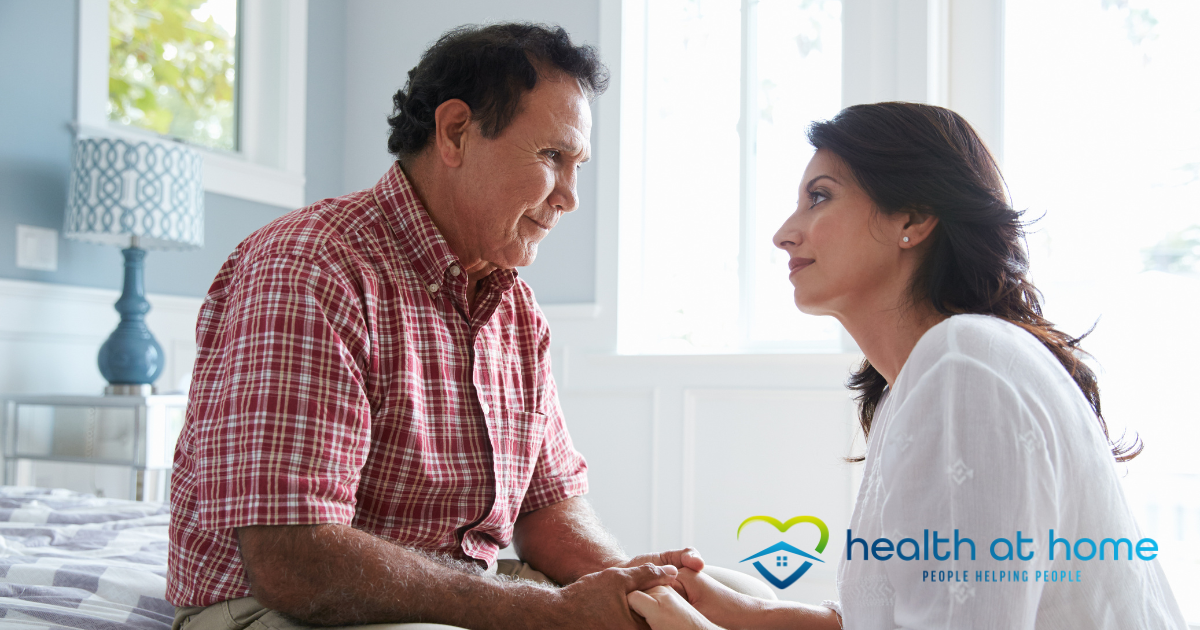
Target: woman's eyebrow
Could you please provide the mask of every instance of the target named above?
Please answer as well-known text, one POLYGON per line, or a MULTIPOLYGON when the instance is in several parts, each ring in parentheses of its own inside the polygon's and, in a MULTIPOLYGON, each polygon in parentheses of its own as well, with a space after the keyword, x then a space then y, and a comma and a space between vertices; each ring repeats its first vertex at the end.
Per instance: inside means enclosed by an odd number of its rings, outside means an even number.
POLYGON ((806 185, 806 190, 811 190, 814 183, 823 178, 828 179, 836 183, 841 184, 835 178, 829 175, 818 175, 809 181, 806 185))

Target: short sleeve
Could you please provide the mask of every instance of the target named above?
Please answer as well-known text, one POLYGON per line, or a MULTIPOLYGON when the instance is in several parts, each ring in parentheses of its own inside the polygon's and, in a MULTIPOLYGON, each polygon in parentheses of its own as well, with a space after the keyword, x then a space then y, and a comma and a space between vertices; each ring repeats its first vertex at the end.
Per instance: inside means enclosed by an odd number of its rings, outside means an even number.
POLYGON ((362 299, 352 291, 350 285, 307 259, 279 255, 239 265, 227 299, 224 329, 219 334, 219 360, 213 362, 215 386, 195 417, 195 453, 199 527, 209 531, 253 525, 292 525, 330 522, 348 524, 352 520, 359 476, 370 446, 370 407, 363 383, 369 343, 361 309, 362 299))
POLYGON ((541 412, 546 415, 546 427, 545 434, 529 486, 520 509, 522 513, 540 509, 572 497, 587 494, 588 488, 586 460, 574 447, 565 422, 551 368, 549 353, 549 334, 547 328, 541 336, 538 349, 539 365, 541 412))
POLYGON ((883 562, 895 598, 894 619, 896 627, 926 630, 960 628, 1033 629, 1043 585, 1035 579, 1035 571, 1049 569, 1046 551, 1038 546, 1058 519, 1054 475, 1041 430, 1012 383, 976 359, 952 353, 945 355, 923 374, 896 410, 888 426, 880 454, 882 502, 881 521, 884 535, 899 545, 897 556, 883 562), (954 559, 955 532, 974 543, 975 562, 971 560, 972 547, 964 542, 958 546, 961 562, 954 559), (985 577, 998 579, 1001 572, 1010 571, 1002 582, 979 582, 982 570, 996 571, 985 577), (1005 558, 1011 544, 1012 560, 996 560, 991 554, 993 540, 1006 539, 995 547, 996 555, 1005 558), (951 571, 967 571, 966 581, 955 580, 951 571), (910 560, 901 559, 915 552, 919 542, 922 555, 910 560), (941 572, 941 579, 926 579, 926 571, 941 572), (935 536, 941 540, 938 550, 929 550, 935 536))

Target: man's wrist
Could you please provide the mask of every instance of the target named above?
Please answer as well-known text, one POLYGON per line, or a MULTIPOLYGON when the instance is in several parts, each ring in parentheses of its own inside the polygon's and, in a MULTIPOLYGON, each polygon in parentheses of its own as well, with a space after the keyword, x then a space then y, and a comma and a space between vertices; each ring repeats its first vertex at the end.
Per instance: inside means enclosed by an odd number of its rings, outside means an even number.
POLYGON ((518 628, 541 627, 549 628, 570 627, 572 615, 568 608, 568 603, 561 593, 561 589, 527 582, 516 582, 503 585, 505 591, 504 596, 507 600, 494 607, 505 612, 497 616, 503 620, 499 627, 506 628, 518 628))

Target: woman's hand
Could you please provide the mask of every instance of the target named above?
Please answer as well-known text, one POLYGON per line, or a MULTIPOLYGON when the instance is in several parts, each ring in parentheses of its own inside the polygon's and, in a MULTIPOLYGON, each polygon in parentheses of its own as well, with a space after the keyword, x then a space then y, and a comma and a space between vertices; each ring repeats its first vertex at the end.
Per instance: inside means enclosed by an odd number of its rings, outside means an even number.
POLYGON ((688 602, 705 617, 720 626, 730 628, 753 627, 752 614, 760 609, 764 601, 735 591, 718 582, 705 573, 682 568, 676 579, 685 589, 688 602))
POLYGON ((721 628, 709 621, 671 588, 663 586, 657 586, 645 591, 633 591, 628 594, 627 599, 630 607, 638 614, 644 617, 653 630, 721 630, 721 628))

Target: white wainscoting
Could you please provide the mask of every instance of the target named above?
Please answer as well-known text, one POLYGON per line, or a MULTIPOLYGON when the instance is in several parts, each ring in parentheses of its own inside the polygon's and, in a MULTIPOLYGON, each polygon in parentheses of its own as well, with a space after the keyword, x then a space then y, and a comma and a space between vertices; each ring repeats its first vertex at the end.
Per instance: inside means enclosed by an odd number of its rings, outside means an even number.
POLYGON ((843 383, 859 355, 620 356, 574 351, 591 340, 572 334, 576 327, 559 320, 555 307, 545 308, 553 331, 552 354, 563 407, 576 447, 589 459, 590 500, 606 526, 631 554, 693 545, 708 562, 758 576, 752 564, 739 561, 782 539, 806 551, 814 550, 818 537, 816 527, 800 524, 782 534, 764 523, 749 524, 738 539, 737 526, 749 516, 768 515, 783 521, 798 515, 817 515, 831 531, 828 546, 804 578, 777 594, 782 598, 813 603, 836 598, 836 569, 859 480, 860 466, 840 459, 863 449, 855 438, 854 405, 843 383))
MULTIPOLYGON (((97 356, 100 346, 117 325, 120 316, 113 307, 120 291, 63 285, 0 279, 0 379, 0 393, 101 394, 106 383, 97 368, 97 356)), ((161 393, 181 391, 189 377, 195 355, 194 329, 202 298, 149 294, 151 309, 146 318, 147 324, 163 348, 167 364, 156 386, 161 393)))
MULTIPOLYGON (((63 285, 0 279, 0 394, 101 394, 106 383, 97 366, 97 355, 101 345, 118 324, 120 318, 113 305, 119 296, 119 291, 63 285)), ((195 356, 194 329, 202 299, 152 294, 147 296, 151 306, 146 322, 163 348, 166 360, 164 372, 156 384, 160 393, 185 390, 195 356)), ((127 470, 115 467, 74 464, 23 462, 18 474, 19 481, 47 487, 62 487, 120 498, 129 498, 130 481, 127 470)))

